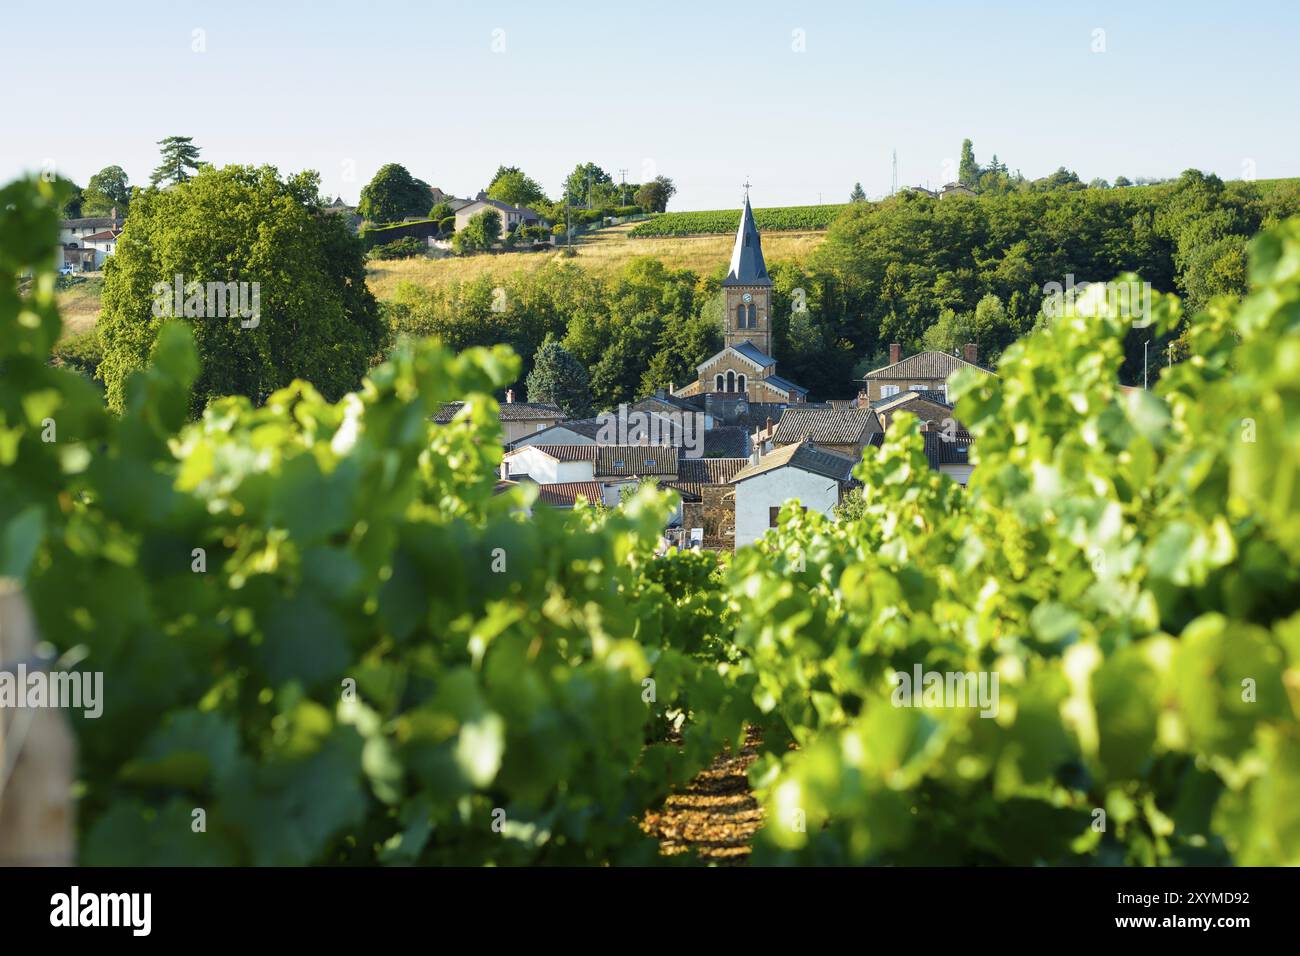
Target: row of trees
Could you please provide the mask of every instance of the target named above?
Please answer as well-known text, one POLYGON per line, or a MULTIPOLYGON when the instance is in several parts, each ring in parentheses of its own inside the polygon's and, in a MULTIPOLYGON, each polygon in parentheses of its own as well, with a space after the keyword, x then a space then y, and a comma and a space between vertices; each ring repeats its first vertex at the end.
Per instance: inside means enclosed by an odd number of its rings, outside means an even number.
MULTIPOLYGON (((565 181, 562 195, 556 200, 549 199, 541 184, 517 166, 500 165, 485 190, 487 197, 513 205, 531 208, 552 221, 562 221, 567 207, 591 210, 611 210, 635 205, 647 212, 663 212, 677 189, 670 178, 658 176, 643 184, 616 183, 610 174, 594 163, 579 163, 565 181)), ((399 221, 410 216, 425 216, 442 223, 451 213, 451 207, 442 202, 432 204, 432 187, 399 163, 383 165, 362 189, 358 211, 368 221, 378 223, 399 221)))

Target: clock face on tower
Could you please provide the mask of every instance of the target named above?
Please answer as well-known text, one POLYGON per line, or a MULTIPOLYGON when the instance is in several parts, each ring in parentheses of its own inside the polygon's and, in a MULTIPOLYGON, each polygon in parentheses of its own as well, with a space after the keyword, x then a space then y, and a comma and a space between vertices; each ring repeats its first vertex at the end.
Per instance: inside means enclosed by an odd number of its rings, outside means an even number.
POLYGON ((746 292, 742 296, 742 300, 746 303, 751 302, 753 297, 751 293, 746 292))

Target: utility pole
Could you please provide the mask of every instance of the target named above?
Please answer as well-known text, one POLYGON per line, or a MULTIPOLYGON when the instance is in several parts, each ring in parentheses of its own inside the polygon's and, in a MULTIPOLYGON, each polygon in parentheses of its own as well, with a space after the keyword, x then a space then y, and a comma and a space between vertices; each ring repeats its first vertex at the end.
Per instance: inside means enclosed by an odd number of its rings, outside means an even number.
POLYGON ((1148 390, 1148 359, 1147 357, 1150 340, 1144 341, 1144 390, 1148 390))
POLYGON ((625 168, 619 169, 621 182, 621 193, 623 201, 622 206, 628 206, 626 190, 626 177, 627 169, 625 168))

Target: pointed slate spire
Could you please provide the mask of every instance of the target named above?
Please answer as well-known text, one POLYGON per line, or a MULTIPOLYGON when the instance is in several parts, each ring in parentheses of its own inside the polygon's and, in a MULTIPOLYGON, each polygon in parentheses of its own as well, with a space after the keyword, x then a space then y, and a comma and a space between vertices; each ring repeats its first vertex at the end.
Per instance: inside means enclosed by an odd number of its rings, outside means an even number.
POLYGON ((754 220, 747 191, 732 255, 728 274, 722 285, 770 285, 771 281, 767 272, 761 246, 761 240, 754 220))

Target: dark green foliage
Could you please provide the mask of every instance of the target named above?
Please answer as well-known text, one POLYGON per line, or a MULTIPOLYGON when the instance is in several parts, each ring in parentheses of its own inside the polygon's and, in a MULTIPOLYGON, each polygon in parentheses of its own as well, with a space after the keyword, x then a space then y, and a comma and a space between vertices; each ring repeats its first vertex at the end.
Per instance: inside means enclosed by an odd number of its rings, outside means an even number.
POLYGON ((591 386, 587 369, 554 339, 548 339, 538 348, 533 360, 533 368, 527 377, 527 397, 529 401, 557 404, 569 418, 584 418, 592 413, 591 386))
POLYGON ((370 250, 368 257, 372 259, 382 260, 405 259, 425 254, 427 250, 427 242, 416 237, 408 236, 389 243, 377 246, 370 250))
POLYGON ((150 182, 152 186, 173 185, 187 181, 200 168, 199 154, 201 149, 193 145, 193 137, 169 136, 157 143, 161 149, 161 160, 159 166, 151 173, 150 182))
POLYGON ((430 210, 431 189, 428 184, 416 178, 401 164, 391 163, 381 167, 361 191, 358 212, 368 221, 374 223, 388 223, 397 222, 409 216, 423 216, 430 210))

